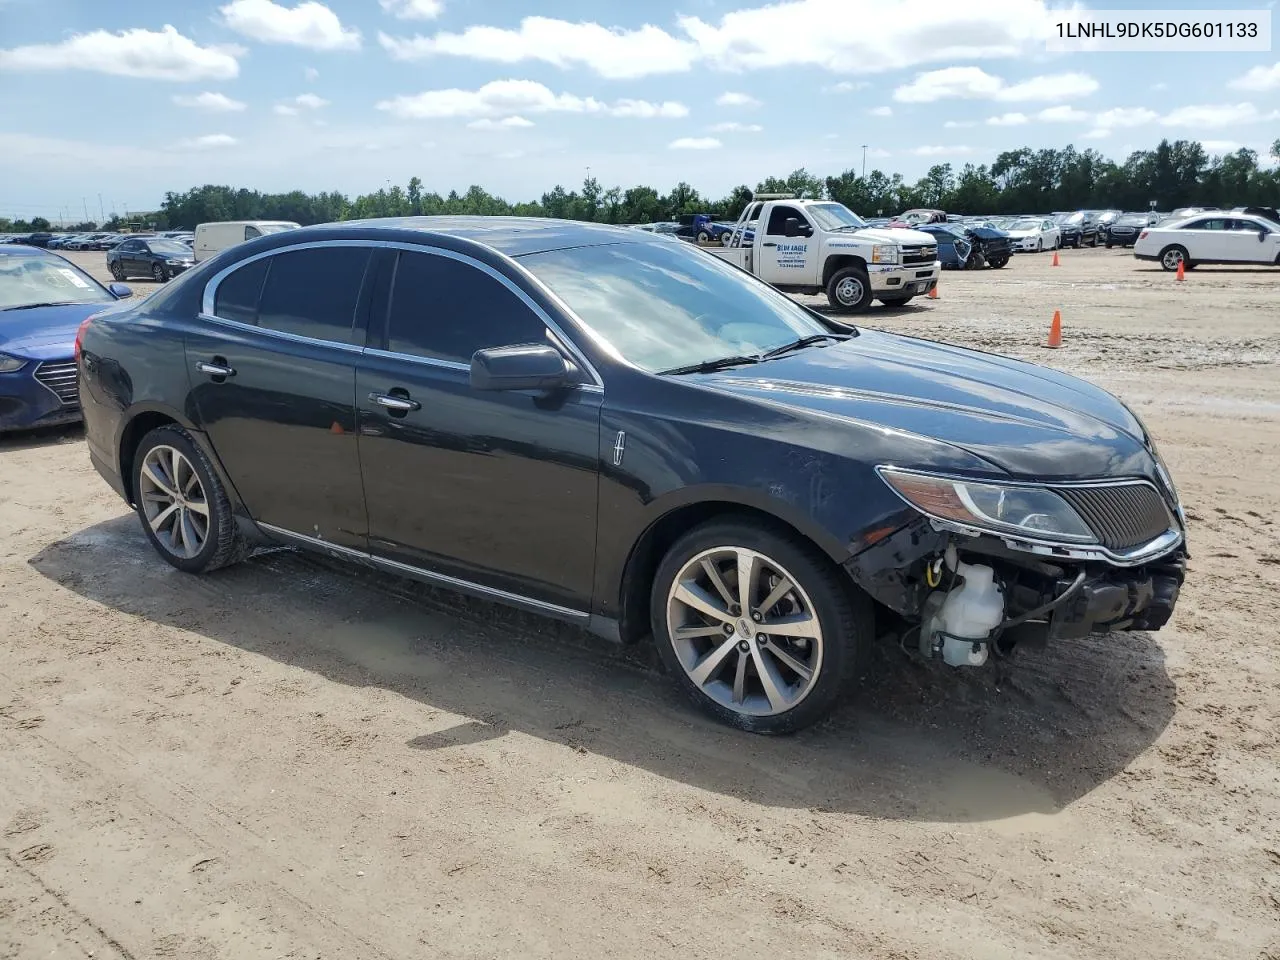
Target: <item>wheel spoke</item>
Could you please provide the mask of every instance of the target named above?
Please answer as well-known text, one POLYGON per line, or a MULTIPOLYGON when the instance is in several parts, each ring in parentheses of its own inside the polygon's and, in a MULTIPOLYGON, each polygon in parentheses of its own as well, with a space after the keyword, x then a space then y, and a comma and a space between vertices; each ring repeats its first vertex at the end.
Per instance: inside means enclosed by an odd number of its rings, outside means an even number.
POLYGON ((191 557, 196 555, 200 550, 202 543, 193 523, 189 512, 183 508, 180 514, 179 524, 182 526, 183 538, 187 557, 191 557))
POLYGON ((181 508, 179 508, 179 515, 175 517, 170 529, 170 542, 171 548, 174 553, 181 553, 185 555, 186 551, 185 540, 185 533, 181 521, 181 508))
POLYGON ((732 617, 726 609, 719 607, 711 597, 700 587, 691 581, 685 581, 680 583, 675 592, 675 598, 689 607, 701 613, 723 622, 731 621, 732 617))
POLYGON ((193 468, 189 468, 190 475, 187 481, 182 488, 183 495, 190 498, 192 494, 193 489, 198 489, 198 476, 193 468))
POLYGON ((676 630, 673 635, 673 639, 692 639, 713 636, 725 636, 723 626, 695 626, 681 627, 676 630))
POLYGON ((177 503, 171 502, 168 506, 154 517, 149 520, 151 528, 154 532, 159 533, 167 521, 171 519, 175 512, 181 509, 177 503))
POLYGON ((173 489, 180 492, 182 488, 180 476, 180 472, 183 461, 180 455, 176 449, 170 449, 170 464, 169 475, 171 479, 173 489))
POLYGON ((188 509, 206 518, 208 517, 208 506, 206 502, 202 500, 188 500, 187 505, 188 509))
POLYGON ((723 600, 727 609, 734 603, 733 597, 714 562, 709 558, 704 558, 700 561, 702 567, 712 585, 723 600))
POLYGON ((766 696, 772 709, 776 712, 781 710, 787 706, 788 700, 786 693, 786 685, 773 663, 762 654, 758 646, 753 645, 751 649, 751 655, 766 696))
POLYGON ((812 671, 808 666, 793 656, 781 646, 772 642, 763 649, 779 660, 789 668, 806 683, 812 678, 812 671))
POLYGON ((737 557, 738 590, 739 596, 738 603, 744 616, 748 616, 752 606, 752 598, 755 592, 754 587, 758 569, 756 554, 744 550, 738 552, 737 557))
POLYGON ((820 636, 820 626, 816 617, 808 613, 804 613, 796 616, 781 618, 763 623, 759 627, 760 631, 772 636, 781 636, 807 638, 816 638, 820 636))
POLYGON ((177 492, 164 474, 162 466, 156 461, 149 459, 144 463, 143 471, 151 482, 172 500, 176 500, 178 496, 177 492))
POLYGON ((734 650, 738 642, 737 638, 730 636, 723 641, 719 646, 703 657, 689 673, 690 678, 699 686, 703 686, 724 661, 730 652, 734 650))
POLYGON ((733 703, 742 704, 745 699, 745 691, 746 669, 749 659, 748 654, 740 651, 737 659, 733 689, 733 703))
POLYGON ((784 598, 786 594, 791 591, 794 587, 790 580, 785 577, 781 577, 779 582, 765 599, 759 604, 758 608, 762 614, 765 614, 784 598))

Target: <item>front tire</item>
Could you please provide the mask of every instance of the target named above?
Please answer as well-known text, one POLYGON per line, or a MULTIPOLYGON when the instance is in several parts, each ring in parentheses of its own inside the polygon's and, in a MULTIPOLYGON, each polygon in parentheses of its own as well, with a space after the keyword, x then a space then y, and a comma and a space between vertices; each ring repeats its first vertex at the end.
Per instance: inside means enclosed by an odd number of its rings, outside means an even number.
POLYGON ((749 521, 713 520, 691 530, 670 549, 655 575, 651 598, 651 624, 661 660, 684 692, 706 713, 739 729, 762 734, 789 734, 819 721, 830 713, 856 672, 858 654, 873 634, 871 605, 828 558, 797 537, 749 521))
POLYGON ((831 307, 841 312, 858 313, 865 311, 872 301, 872 293, 868 275, 864 269, 854 266, 837 271, 827 283, 826 293, 831 307))
POLYGON ((706 243, 710 242, 712 238, 710 233, 705 230, 700 230, 697 235, 697 241, 700 243, 706 243))
POLYGON ((1181 263, 1186 269, 1190 267, 1186 249, 1179 245, 1171 245, 1161 251, 1160 260, 1162 268, 1169 272, 1175 272, 1181 263))
POLYGON ((166 282, 169 278, 167 270, 160 263, 154 264, 151 272, 154 281, 158 283, 166 282))
POLYGON ((167 425, 153 430, 144 437, 134 457, 133 487, 137 513, 145 533, 158 553, 175 568, 191 573, 208 572, 238 561, 243 555, 229 500, 220 479, 203 451, 185 430, 175 425, 167 425))
POLYGON ((988 261, 990 267, 994 269, 998 269, 1002 268, 1008 264, 1010 257, 1009 255, 1000 255, 988 261))

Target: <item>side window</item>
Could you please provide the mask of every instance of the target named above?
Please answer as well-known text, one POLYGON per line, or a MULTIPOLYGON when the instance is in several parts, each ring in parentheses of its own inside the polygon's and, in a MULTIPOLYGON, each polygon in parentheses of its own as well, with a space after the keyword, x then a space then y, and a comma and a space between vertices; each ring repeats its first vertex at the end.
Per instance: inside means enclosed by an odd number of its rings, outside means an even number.
POLYGON ((331 246, 283 252, 267 259, 271 261, 258 309, 258 325, 264 328, 306 337, 343 343, 352 343, 355 310, 371 251, 366 247, 331 246))
POLYGON ((1225 229, 1225 221, 1222 219, 1206 219, 1190 224, 1187 229, 1220 231, 1225 229))
POLYGON ((259 300, 270 262, 270 257, 251 262, 229 274, 220 283, 215 294, 214 313, 220 318, 256 326, 259 300))
POLYGON ((438 360, 469 364, 475 351, 496 346, 547 342, 547 328, 533 310, 504 284, 467 263, 439 255, 402 252, 395 275, 388 321, 388 350, 438 360))
POLYGON ((252 225, 246 225, 244 229, 244 239, 248 240, 262 236, 261 231, 252 225))
POLYGON ((123 252, 130 252, 138 250, 140 246, 140 241, 132 240, 128 240, 120 245, 119 249, 123 252))
POLYGON ((793 217, 799 220, 802 225, 807 223, 807 219, 794 207, 779 205, 773 208, 770 215, 765 235, 774 236, 785 236, 785 220, 793 217))
POLYGON ((1229 229, 1235 231, 1257 233, 1268 229, 1259 223, 1253 221, 1240 219, 1229 220, 1229 229))

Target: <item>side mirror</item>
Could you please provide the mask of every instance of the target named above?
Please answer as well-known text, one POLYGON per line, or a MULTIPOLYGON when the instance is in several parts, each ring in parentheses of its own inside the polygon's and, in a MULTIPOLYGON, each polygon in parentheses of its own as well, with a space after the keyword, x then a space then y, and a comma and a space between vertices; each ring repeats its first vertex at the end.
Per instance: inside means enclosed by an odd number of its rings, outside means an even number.
POLYGON ((1268 230, 1264 228, 1258 231, 1258 238, 1260 242, 1264 242, 1269 234, 1268 230))
POLYGON ((788 238, 793 238, 810 235, 799 219, 794 217, 788 217, 784 222, 784 236, 788 238))
POLYGON ((133 292, 131 288, 125 284, 112 282, 107 288, 110 293, 118 299, 126 299, 133 296, 133 292))
POLYGON ((553 347, 543 344, 527 344, 489 348, 478 351, 472 357, 470 369, 470 384, 473 389, 488 391, 510 391, 527 390, 550 391, 567 386, 570 381, 570 368, 562 354, 553 347))

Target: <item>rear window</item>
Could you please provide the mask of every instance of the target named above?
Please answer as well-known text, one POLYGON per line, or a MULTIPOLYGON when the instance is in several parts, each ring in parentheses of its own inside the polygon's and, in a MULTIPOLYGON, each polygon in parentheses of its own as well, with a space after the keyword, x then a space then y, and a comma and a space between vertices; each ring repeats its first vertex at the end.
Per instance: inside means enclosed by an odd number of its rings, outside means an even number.
POLYGON ((214 307, 215 315, 224 319, 252 325, 257 323, 258 304, 270 260, 265 258, 250 263, 234 271, 222 280, 217 289, 214 307))
POLYGON ((314 339, 352 343, 355 311, 371 250, 366 247, 334 246, 284 252, 268 258, 270 265, 258 308, 258 325, 264 328, 314 339))

